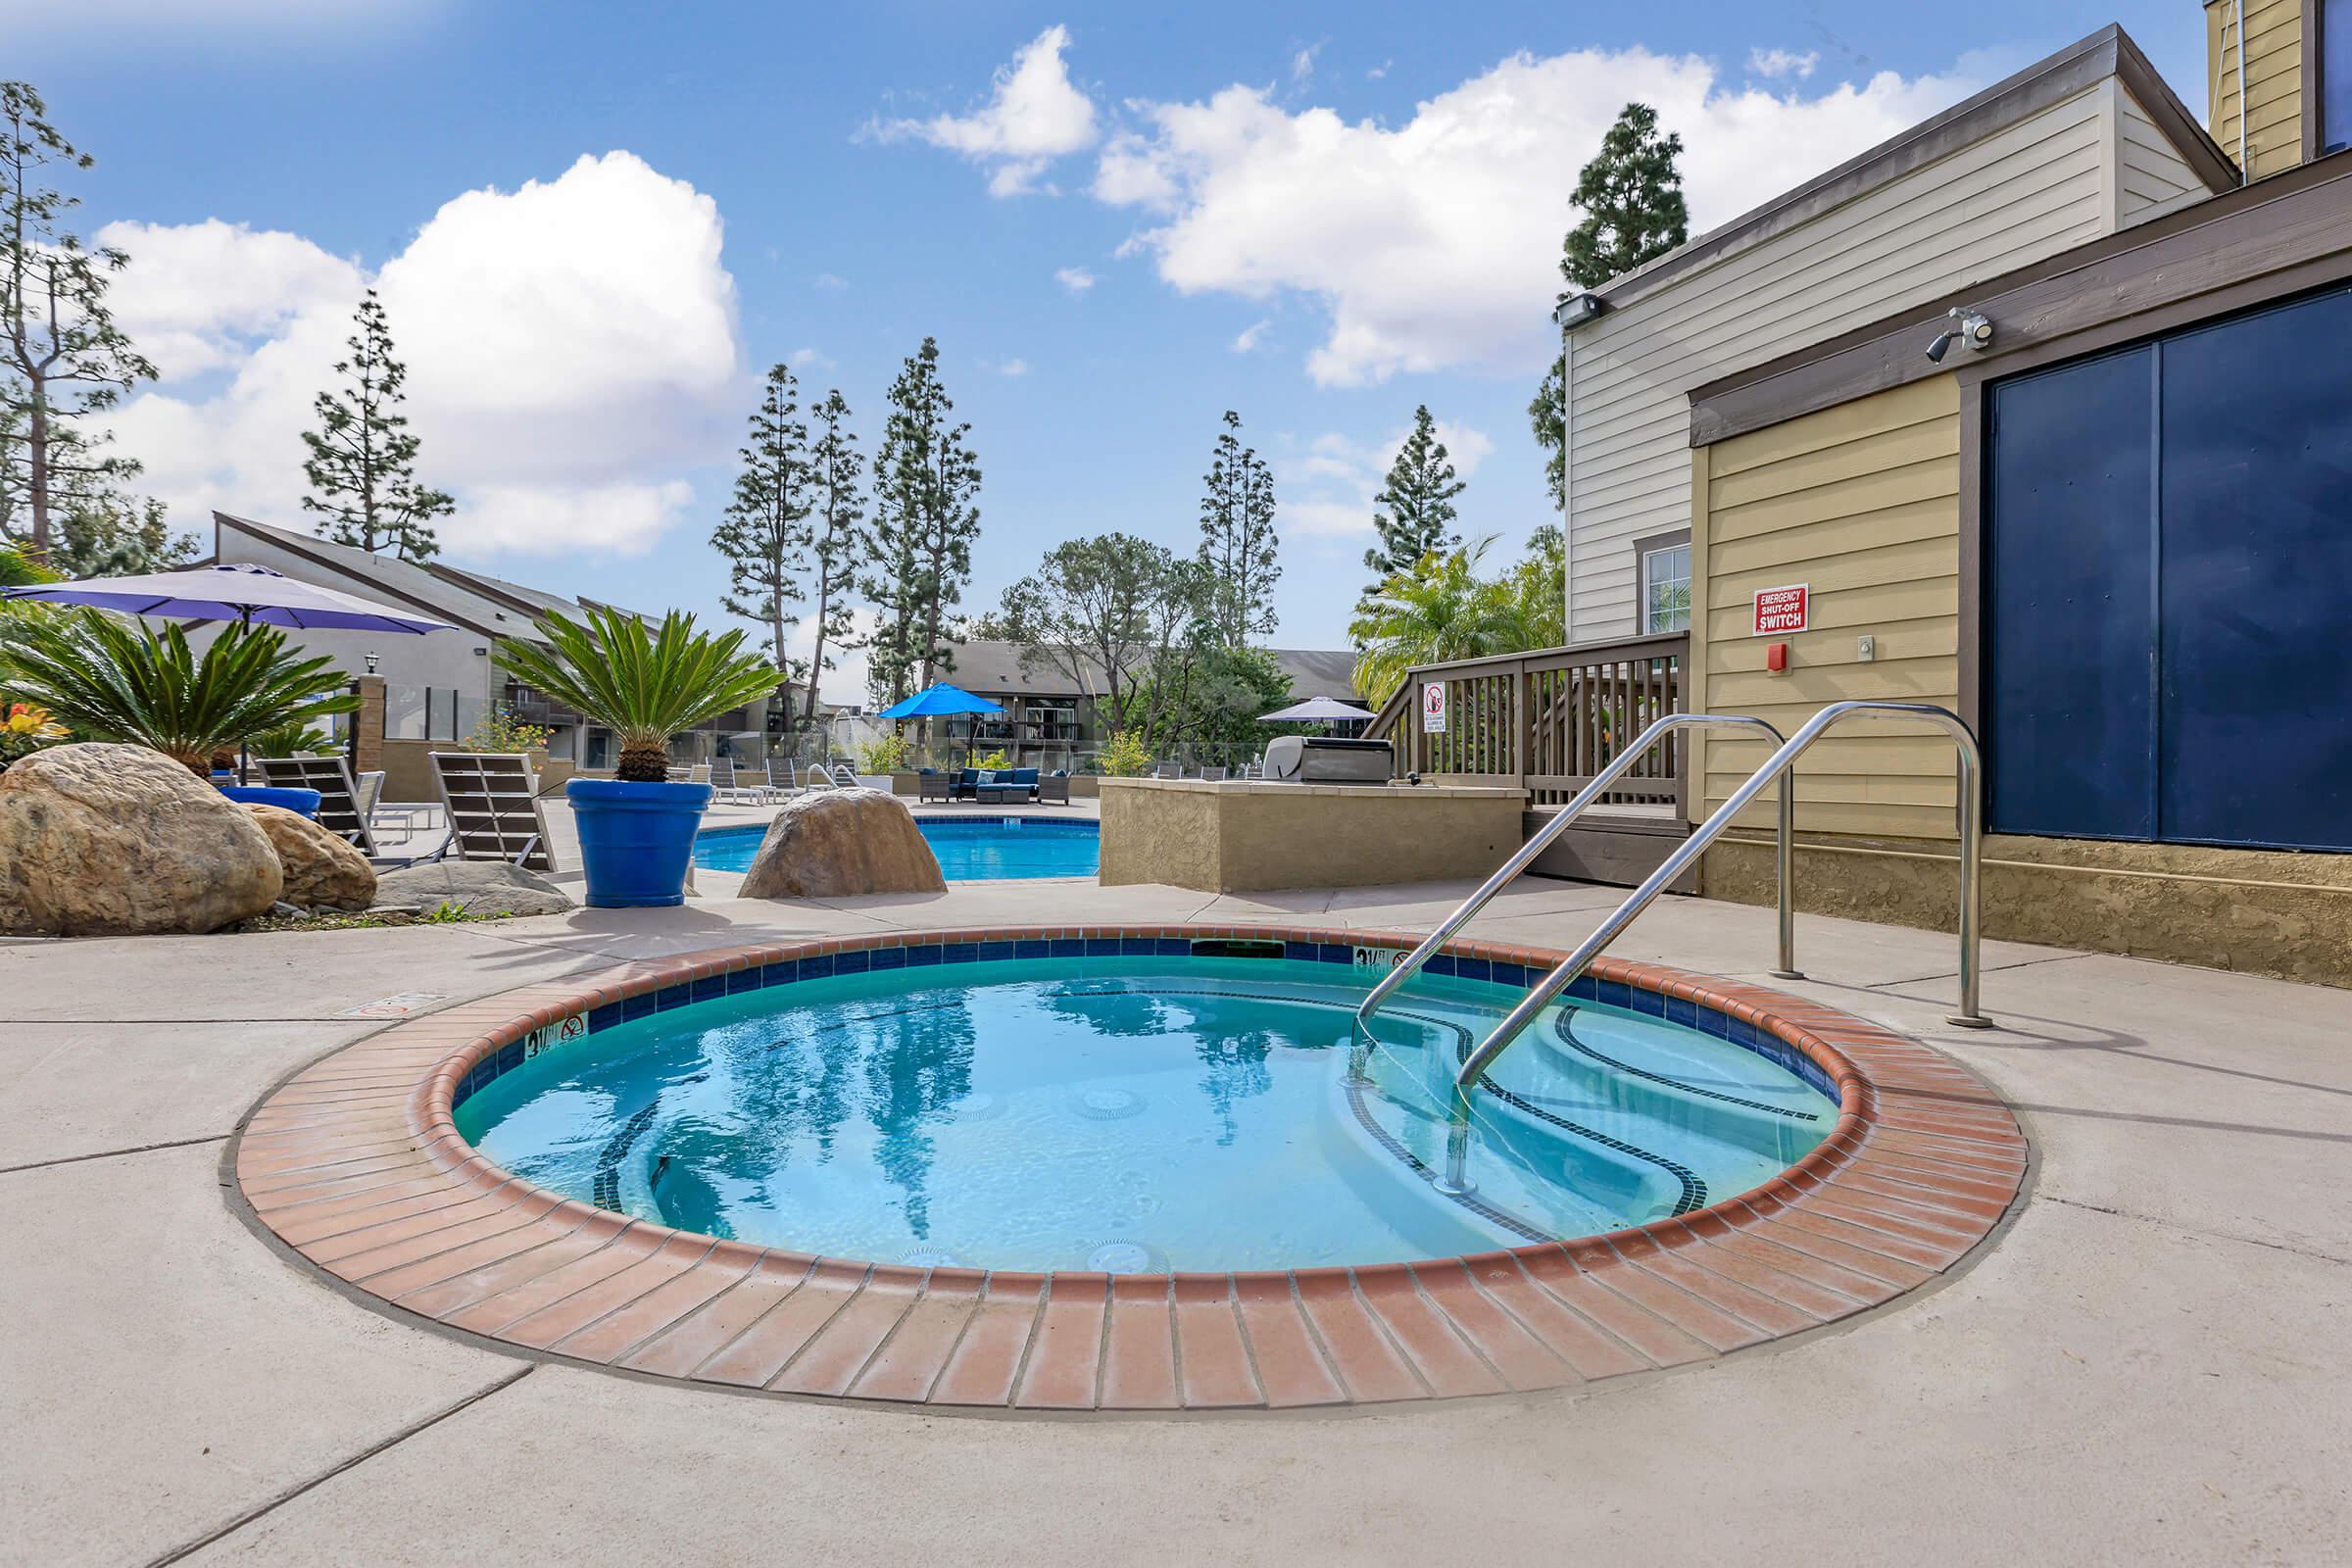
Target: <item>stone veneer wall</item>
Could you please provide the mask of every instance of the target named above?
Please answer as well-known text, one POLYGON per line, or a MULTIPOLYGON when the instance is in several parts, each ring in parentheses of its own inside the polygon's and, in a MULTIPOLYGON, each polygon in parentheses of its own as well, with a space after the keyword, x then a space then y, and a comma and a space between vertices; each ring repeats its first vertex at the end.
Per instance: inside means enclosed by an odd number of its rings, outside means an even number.
POLYGON ((1485 877, 1521 846, 1526 791, 1502 788, 1317 785, 1114 778, 1102 780, 1101 882, 1105 886, 1150 883, 1224 892, 1362 886, 1485 877))
MULTIPOLYGON (((2338 986, 2352 986, 2352 856, 1991 835, 1984 842, 1984 935, 1988 938, 2070 947, 2338 986)), ((1796 906, 1804 911, 1945 930, 1955 929, 1958 864, 1955 843, 1812 834, 1800 835, 1795 854, 1796 906)), ((1774 902, 1773 845, 1768 837, 1726 834, 1701 858, 1700 890, 1705 896, 1760 906, 1774 902)))

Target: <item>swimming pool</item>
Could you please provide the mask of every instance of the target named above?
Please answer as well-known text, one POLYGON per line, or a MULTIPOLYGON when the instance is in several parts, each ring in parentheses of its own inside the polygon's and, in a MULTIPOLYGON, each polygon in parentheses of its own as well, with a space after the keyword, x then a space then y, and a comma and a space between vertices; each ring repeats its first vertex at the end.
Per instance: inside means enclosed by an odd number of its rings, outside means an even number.
MULTIPOLYGON (((939 860, 943 876, 951 881, 1097 876, 1100 857, 1099 824, 1090 819, 1009 815, 917 816, 916 821, 939 860)), ((737 873, 748 871, 765 833, 764 826, 711 828, 697 835, 693 861, 698 867, 737 873)))
POLYGON ((455 1126, 486 1158, 542 1189, 639 1220, 765 1247, 920 1267, 1108 1273, 1305 1268, 1445 1257, 1620 1230, 1687 1213, 1764 1183, 1827 1138, 1839 1114, 1823 1068, 1725 1015, 1670 1021, 1622 985, 1558 1006, 1493 1068, 1468 1134, 1468 1195, 1441 1192, 1453 1068, 1525 989, 1526 973, 1482 963, 1412 982, 1378 1019, 1376 1043, 1355 1041, 1351 1013, 1377 971, 1336 945, 1138 939, 922 944, 799 961, 777 982, 645 1007, 461 1088, 455 1126))

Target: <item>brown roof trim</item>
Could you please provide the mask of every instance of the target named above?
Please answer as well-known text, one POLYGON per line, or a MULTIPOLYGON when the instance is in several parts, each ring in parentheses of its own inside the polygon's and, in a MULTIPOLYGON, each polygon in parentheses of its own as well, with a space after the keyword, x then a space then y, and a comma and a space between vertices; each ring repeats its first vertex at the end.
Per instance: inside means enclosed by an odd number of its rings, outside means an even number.
POLYGON ((467 593, 471 593, 524 614, 533 625, 544 610, 471 573, 433 562, 422 562, 415 564, 437 578, 467 593))
POLYGON ((216 510, 213 514, 217 531, 223 526, 234 528, 271 547, 284 551, 325 570, 355 581, 364 581, 370 594, 401 601, 437 620, 455 619, 458 626, 492 638, 513 635, 512 631, 503 631, 455 615, 454 612, 405 592, 395 586, 359 578, 335 561, 302 547, 283 530, 268 529, 266 525, 216 510))
POLYGON ((2214 190, 2236 187, 2237 171, 2182 106, 2121 27, 2113 24, 1672 252, 1592 290, 1615 306, 1709 260, 1742 241, 1759 241, 1812 220, 1868 190, 1934 163, 2010 123, 2083 91, 2110 76, 2120 76, 2141 106, 2214 190))
POLYGON ((1691 389, 1690 445, 1700 446, 1937 374, 1980 369, 2075 334, 2147 314, 2150 331, 2163 330, 2151 314, 2206 295, 2227 301, 2263 276, 2294 273, 2307 286, 2352 270, 2352 152, 2300 167, 2083 245, 1800 350, 1691 389), (1952 307, 1966 304, 1991 316, 1997 331, 1991 348, 1968 355, 1967 366, 1925 359, 1926 331, 1952 307))

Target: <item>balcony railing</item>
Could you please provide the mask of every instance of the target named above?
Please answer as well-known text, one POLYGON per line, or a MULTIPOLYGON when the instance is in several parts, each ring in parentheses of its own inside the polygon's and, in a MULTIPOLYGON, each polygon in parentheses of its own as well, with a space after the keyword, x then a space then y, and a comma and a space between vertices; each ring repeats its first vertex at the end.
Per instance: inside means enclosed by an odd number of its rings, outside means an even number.
MULTIPOLYGON (((1390 737, 1397 747, 1399 770, 1460 782, 1527 788, 1534 806, 1563 805, 1616 759, 1618 750, 1659 717, 1684 710, 1688 635, 1675 633, 1414 667, 1367 728, 1368 735, 1390 737), (1444 686, 1443 730, 1427 727, 1425 688, 1433 682, 1444 686)), ((1652 744, 1605 795, 1610 803, 1684 804, 1686 742, 1678 732, 1652 744)))

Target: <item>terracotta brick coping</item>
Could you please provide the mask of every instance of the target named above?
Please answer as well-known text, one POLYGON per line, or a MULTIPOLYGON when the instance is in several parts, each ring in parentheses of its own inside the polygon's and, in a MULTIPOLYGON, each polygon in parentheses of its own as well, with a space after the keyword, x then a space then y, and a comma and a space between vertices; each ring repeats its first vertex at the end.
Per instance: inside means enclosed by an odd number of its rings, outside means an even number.
MULTIPOLYGON (((1334 928, 1151 924, 907 933, 712 951, 514 991, 395 1026, 320 1060, 269 1094, 241 1128, 232 1153, 237 1185, 261 1225, 313 1264, 388 1308, 526 1351, 708 1385, 953 1408, 1161 1411, 1339 1405, 1559 1388, 1694 1362, 1830 1324, 1926 1286, 1982 1243, 2020 1197, 2029 1147, 2012 1114, 1980 1079, 1939 1053, 1848 1014, 1768 990, 1603 957, 1593 968, 1594 992, 1701 1026, 1794 1066, 1838 1095, 1841 1116, 1823 1144, 1763 1186, 1680 1216, 1598 1237, 1409 1263, 1241 1273, 1046 1274, 872 1264, 684 1233, 558 1196, 498 1168, 458 1135, 451 1110, 471 1085, 587 1027, 797 977, 1086 945, 1092 953, 1149 951, 1204 938, 1408 949, 1413 935, 1334 928)), ((1559 961, 1550 951, 1463 940, 1446 950, 1456 973, 1506 978, 1559 961)))

